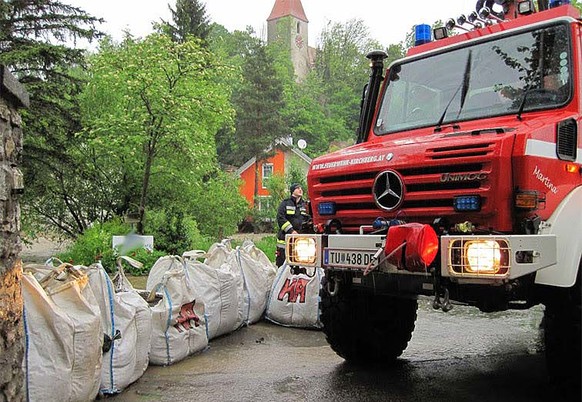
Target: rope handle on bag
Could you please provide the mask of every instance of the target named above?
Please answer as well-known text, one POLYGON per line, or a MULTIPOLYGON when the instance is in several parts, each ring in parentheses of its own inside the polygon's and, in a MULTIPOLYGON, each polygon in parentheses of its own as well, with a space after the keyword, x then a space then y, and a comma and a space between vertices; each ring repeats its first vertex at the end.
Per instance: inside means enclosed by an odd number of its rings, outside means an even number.
POLYGON ((115 283, 115 288, 116 292, 123 291, 126 283, 130 283, 125 274, 123 266, 123 261, 127 262, 130 265, 135 268, 139 269, 143 268, 143 263, 132 258, 127 256, 119 256, 116 260, 117 273, 113 279, 114 285, 115 283))
POLYGON ((142 269, 143 267, 143 263, 132 258, 128 256, 119 256, 116 260, 116 264, 118 272, 125 277, 125 274, 122 262, 124 261, 126 262, 133 267, 138 269, 142 269))
POLYGON ((57 267, 63 264, 63 261, 56 257, 51 257, 45 261, 44 265, 53 267, 57 267), (55 266, 55 262, 57 263, 55 266))
POLYGON ((192 251, 183 252, 182 257, 184 261, 191 260, 196 260, 203 257, 205 258, 209 256, 208 255, 206 251, 202 250, 190 250, 192 251))
POLYGON ((78 267, 68 263, 64 263, 52 271, 39 281, 39 284, 45 291, 47 295, 51 295, 56 294, 68 288, 77 284, 83 288, 88 284, 88 275, 78 267), (56 280, 57 284, 53 284, 56 280), (59 276, 64 275, 63 278, 59 276))
POLYGON ((160 282, 154 286, 147 297, 146 301, 149 303, 153 302, 155 300, 156 296, 160 295, 161 298, 163 298, 163 294, 157 292, 159 291, 161 287, 163 290, 166 290, 167 282, 168 278, 164 277, 161 282, 160 282))
POLYGON ((57 277, 63 273, 68 274, 61 281, 68 279, 69 275, 77 279, 81 278, 85 275, 81 272, 70 263, 62 263, 57 267, 50 271, 49 273, 39 280, 39 284, 45 289, 48 284, 48 282, 52 280, 57 279, 57 277))

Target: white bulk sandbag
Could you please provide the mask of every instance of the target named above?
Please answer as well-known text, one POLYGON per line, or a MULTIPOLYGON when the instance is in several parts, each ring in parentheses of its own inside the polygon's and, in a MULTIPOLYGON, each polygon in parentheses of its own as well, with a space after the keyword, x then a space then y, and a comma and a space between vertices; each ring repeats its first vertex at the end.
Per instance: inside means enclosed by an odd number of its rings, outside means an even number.
POLYGON ((232 330, 226 332, 231 332, 241 327, 244 322, 244 282, 243 273, 240 266, 236 260, 234 251, 231 246, 230 239, 225 239, 218 243, 214 243, 209 249, 205 256, 204 262, 205 264, 222 272, 229 272, 233 275, 234 279, 235 292, 237 296, 237 302, 236 307, 238 316, 232 330))
POLYGON ((65 312, 60 309, 45 292, 31 272, 24 272, 22 279, 22 290, 24 305, 25 354, 23 361, 23 369, 25 373, 26 391, 26 401, 38 401, 57 402, 68 401, 71 393, 71 370, 74 359, 74 324, 65 312))
POLYGON ((219 243, 215 243, 211 245, 208 251, 205 255, 204 263, 214 268, 220 268, 227 260, 233 252, 233 250, 231 246, 230 239, 224 239, 219 243))
POLYGON ((319 293, 324 272, 322 268, 309 268, 303 272, 297 272, 295 268, 290 267, 285 263, 278 269, 269 298, 265 315, 267 319, 277 324, 285 326, 309 328, 321 328, 321 324, 319 314, 319 293))
POLYGON ((71 384, 69 396, 62 400, 73 401, 85 401, 93 399, 97 396, 99 388, 102 359, 102 348, 103 340, 99 306, 91 289, 88 285, 88 276, 70 264, 62 264, 39 282, 46 294, 59 309, 67 315, 74 327, 73 342, 73 355, 70 380, 71 384))
MULTIPOLYGON (((135 307, 135 321, 137 337, 135 354, 136 354, 134 377, 139 378, 145 371, 149 364, 149 356, 151 344, 152 330, 152 312, 150 306, 133 286, 125 275, 120 259, 118 259, 118 271, 114 276, 112 280, 116 292, 125 303, 135 307)), ((126 257, 121 257, 125 261, 131 261, 126 257)))
POLYGON ((244 286, 243 293, 243 324, 248 325, 254 323, 260 320, 264 314, 275 274, 274 267, 267 258, 268 266, 261 258, 262 251, 248 244, 238 247, 229 259, 231 265, 237 265, 240 269, 244 286))
POLYGON ((146 283, 146 290, 151 291, 156 285, 160 283, 164 274, 168 271, 174 268, 180 268, 184 265, 181 257, 172 255, 164 256, 159 258, 150 269, 146 283))
POLYGON ((204 304, 197 296, 189 280, 187 279, 185 269, 181 267, 171 269, 164 274, 160 282, 152 290, 152 295, 159 292, 163 298, 152 308, 152 325, 153 329, 150 354, 150 363, 157 365, 169 365, 179 361, 190 355, 204 350, 208 345, 208 339, 204 313, 204 304))
POLYGON ((243 243, 241 247, 243 249, 256 261, 262 266, 264 270, 268 272, 272 280, 274 279, 277 271, 277 268, 273 262, 271 262, 265 253, 255 245, 253 241, 247 239, 243 243))
POLYGON ((89 283, 99 304, 101 313, 101 319, 104 331, 103 361, 101 375, 100 393, 106 395, 116 394, 122 391, 129 385, 141 377, 147 368, 149 361, 149 351, 151 343, 151 311, 148 304, 137 292, 128 281, 123 270, 122 259, 127 259, 133 265, 139 265, 140 263, 127 257, 120 257, 117 261, 117 273, 112 281, 100 262, 88 267, 89 283))
POLYGON ((188 275, 201 299, 204 301, 207 327, 208 331, 208 339, 213 339, 217 337, 234 331, 242 325, 243 317, 242 304, 242 280, 239 267, 227 267, 224 263, 219 267, 212 267, 198 260, 208 255, 200 250, 193 250, 183 254, 184 261, 188 275))

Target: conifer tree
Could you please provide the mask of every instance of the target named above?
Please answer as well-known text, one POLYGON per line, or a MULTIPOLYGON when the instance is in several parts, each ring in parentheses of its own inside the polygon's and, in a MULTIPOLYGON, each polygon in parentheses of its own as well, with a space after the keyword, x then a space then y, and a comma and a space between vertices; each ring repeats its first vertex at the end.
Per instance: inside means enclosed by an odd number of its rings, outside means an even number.
POLYGON ((205 5, 198 0, 176 0, 176 4, 175 9, 168 5, 172 18, 172 22, 162 21, 162 31, 170 35, 174 42, 182 43, 186 41, 189 34, 200 39, 205 43, 210 32, 211 28, 209 19, 206 13, 205 5))
POLYGON ((255 40, 247 50, 244 56, 243 71, 243 82, 241 87, 235 94, 233 102, 237 111, 236 124, 236 137, 238 153, 247 160, 255 156, 255 181, 254 192, 256 201, 258 192, 258 167, 261 161, 269 156, 269 150, 275 143, 277 139, 284 138, 288 133, 285 123, 281 116, 281 112, 284 107, 283 86, 275 71, 273 58, 269 56, 266 48, 259 40, 255 40))
MULTIPOLYGON (((25 130, 24 137, 24 166, 26 190, 24 202, 28 217, 36 212, 58 225, 61 215, 75 215, 74 206, 65 207, 63 203, 58 206, 51 202, 68 194, 71 200, 75 198, 67 187, 67 178, 77 176, 79 171, 78 161, 74 160, 70 152, 75 143, 74 136, 80 128, 80 119, 78 107, 75 97, 81 88, 80 73, 74 69, 84 66, 84 50, 73 47, 77 40, 94 40, 100 36, 94 25, 100 21, 81 10, 54 0, 2 0, 0 4, 0 63, 5 65, 24 85, 30 96, 30 108, 22 112, 25 130)), ((81 231, 85 225, 79 221, 76 228, 65 228, 70 234, 81 231)))

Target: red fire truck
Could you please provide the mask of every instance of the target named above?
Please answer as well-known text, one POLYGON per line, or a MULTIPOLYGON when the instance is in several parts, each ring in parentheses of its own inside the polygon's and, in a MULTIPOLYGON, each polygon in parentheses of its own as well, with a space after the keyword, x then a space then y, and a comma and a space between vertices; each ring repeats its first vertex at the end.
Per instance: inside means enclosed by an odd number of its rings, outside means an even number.
POLYGON ((356 362, 384 362, 396 359, 406 347, 415 325, 418 295, 433 296, 433 307, 448 311, 454 302, 475 306, 485 312, 530 308, 541 303, 545 306, 545 343, 549 370, 556 379, 570 379, 580 387, 580 353, 582 225, 582 140, 578 134, 582 108, 582 29, 579 10, 563 1, 530 1, 478 1, 478 11, 447 22, 446 26, 422 33, 425 26, 417 26, 417 44, 385 70, 383 52, 370 52, 371 74, 363 96, 357 144, 313 160, 307 177, 315 234, 287 235, 287 262, 289 266, 325 270, 320 303, 323 330, 332 348, 345 359, 356 362))

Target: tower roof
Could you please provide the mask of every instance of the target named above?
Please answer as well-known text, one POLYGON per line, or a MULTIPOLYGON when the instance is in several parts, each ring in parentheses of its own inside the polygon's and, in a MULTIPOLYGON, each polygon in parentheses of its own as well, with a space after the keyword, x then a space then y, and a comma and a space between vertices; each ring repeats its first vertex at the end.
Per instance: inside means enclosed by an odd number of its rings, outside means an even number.
POLYGON ((296 18, 305 22, 309 22, 306 16, 302 5, 301 0, 276 0, 273 8, 270 15, 266 20, 269 21, 280 18, 288 16, 292 16, 296 18))

